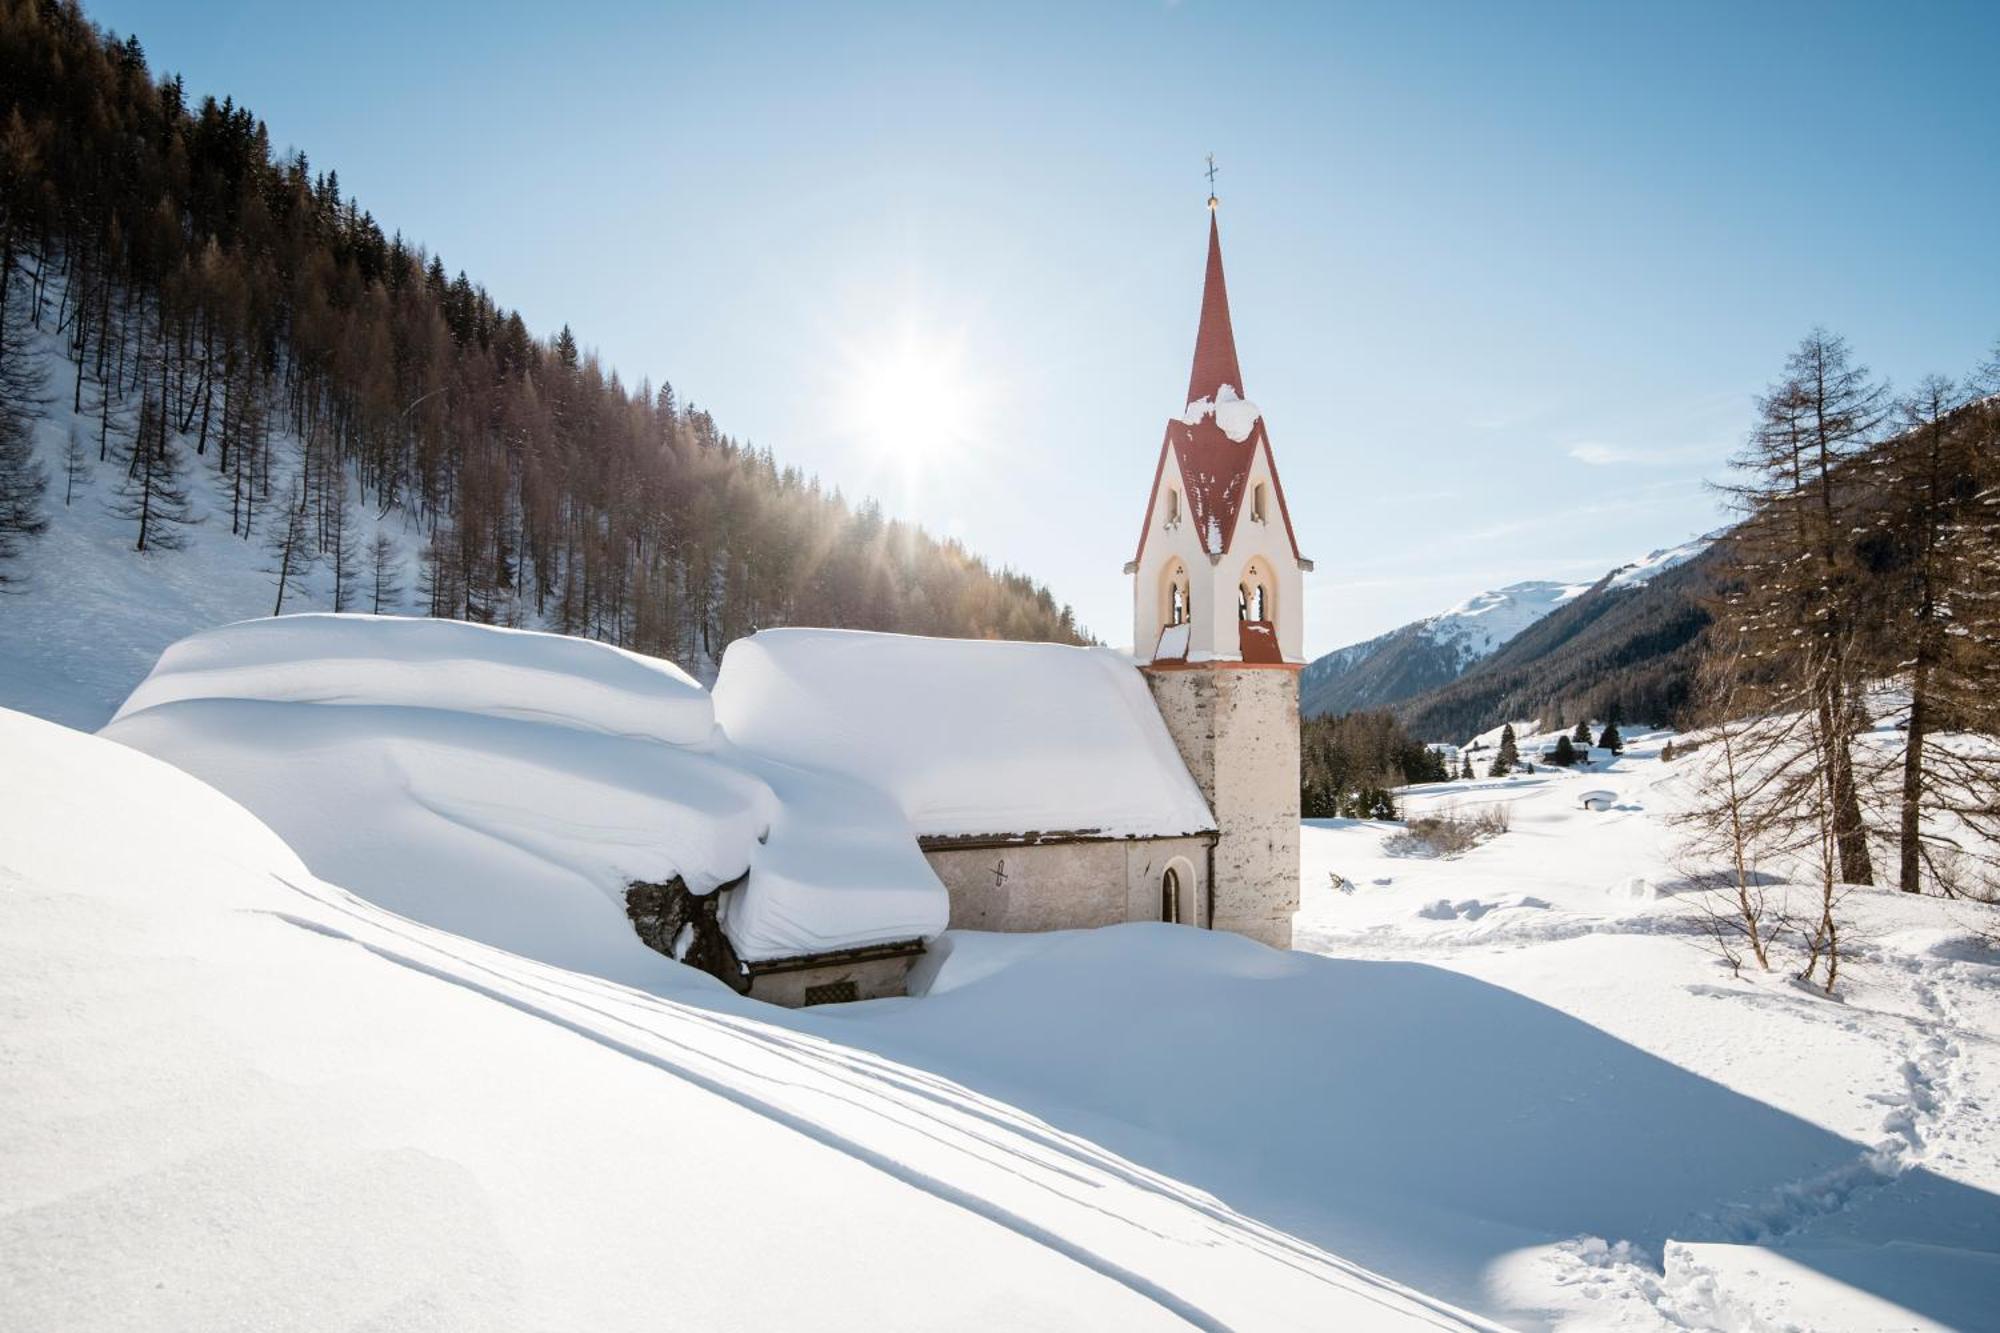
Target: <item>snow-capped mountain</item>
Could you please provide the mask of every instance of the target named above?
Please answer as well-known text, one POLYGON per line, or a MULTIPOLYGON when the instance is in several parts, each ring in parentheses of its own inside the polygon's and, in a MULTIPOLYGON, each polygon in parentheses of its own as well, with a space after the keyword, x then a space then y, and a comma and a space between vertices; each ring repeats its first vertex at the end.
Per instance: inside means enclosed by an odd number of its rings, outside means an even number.
POLYGON ((1549 581, 1527 581, 1474 595, 1451 609, 1421 623, 1428 638, 1441 645, 1456 645, 1473 660, 1486 656, 1540 618, 1590 589, 1591 583, 1565 583, 1549 581))
POLYGON ((1659 575, 1688 561, 1703 553, 1722 533, 1722 529, 1689 540, 1676 546, 1654 551, 1642 558, 1611 571, 1606 587, 1615 588, 1643 586, 1659 575))
POLYGON ((1713 533, 1619 566, 1593 582, 1542 580, 1520 582, 1473 595, 1449 609, 1372 639, 1325 654, 1306 667, 1301 680, 1301 709, 1308 717, 1389 706, 1455 681, 1534 624, 1595 589, 1620 590, 1641 587, 1655 577, 1701 553, 1713 539, 1713 533))

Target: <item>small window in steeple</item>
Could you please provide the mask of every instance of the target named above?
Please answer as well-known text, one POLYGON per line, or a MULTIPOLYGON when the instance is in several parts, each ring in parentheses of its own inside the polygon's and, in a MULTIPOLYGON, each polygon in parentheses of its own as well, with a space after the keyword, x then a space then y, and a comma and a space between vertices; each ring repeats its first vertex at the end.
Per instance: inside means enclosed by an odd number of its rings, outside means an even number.
POLYGON ((1267 488, 1265 484, 1260 482, 1255 485, 1253 492, 1252 516, 1254 521, 1261 522, 1267 522, 1267 488))
POLYGON ((1169 527, 1176 525, 1180 520, 1180 496, 1178 490, 1170 487, 1167 493, 1165 508, 1165 525, 1169 527))

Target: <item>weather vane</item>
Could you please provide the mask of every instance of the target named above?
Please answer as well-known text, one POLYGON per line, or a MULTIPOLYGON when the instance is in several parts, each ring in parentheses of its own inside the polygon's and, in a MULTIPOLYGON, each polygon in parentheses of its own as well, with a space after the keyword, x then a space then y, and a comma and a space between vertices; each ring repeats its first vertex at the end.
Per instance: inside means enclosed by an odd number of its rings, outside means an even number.
POLYGON ((1206 157, 1207 166, 1206 173, 1210 187, 1210 193, 1208 201, 1209 206, 1212 210, 1217 206, 1218 200, 1214 190, 1214 184, 1217 171, 1214 154, 1210 152, 1206 157))

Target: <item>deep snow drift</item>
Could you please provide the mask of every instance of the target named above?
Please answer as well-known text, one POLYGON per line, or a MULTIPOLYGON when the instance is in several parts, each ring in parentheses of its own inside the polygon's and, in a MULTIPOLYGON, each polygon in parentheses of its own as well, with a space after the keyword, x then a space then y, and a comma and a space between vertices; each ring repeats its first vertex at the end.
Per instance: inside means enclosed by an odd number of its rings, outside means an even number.
POLYGON ((671 744, 694 745, 711 739, 715 715, 708 692, 673 664, 591 640, 445 620, 308 614, 246 621, 197 634, 172 645, 118 711, 116 718, 185 699, 253 699, 271 702, 448 708, 470 714, 539 722, 671 744))
MULTIPOLYGON (((0 1325, 10 1328, 700 1328, 1467 1327, 1453 1312, 1051 1125, 929 1073, 760 1020, 802 1018, 748 1003, 692 972, 675 1000, 534 963, 395 916, 316 879, 268 829, 206 785, 132 750, 0 709, 0 1065, 0 1325)), ((912 1003, 860 1006, 889 1019, 912 1003)))
POLYGON ((673 666, 592 641, 454 622, 306 614, 253 621, 195 635, 171 647, 103 733, 204 778, 274 827, 317 873, 405 916, 546 962, 657 989, 676 968, 640 944, 622 908, 627 884, 680 878, 697 894, 749 877, 725 903, 724 924, 741 957, 758 959, 936 935, 945 927, 949 904, 896 803, 862 785, 743 752, 717 733, 709 694, 673 666))

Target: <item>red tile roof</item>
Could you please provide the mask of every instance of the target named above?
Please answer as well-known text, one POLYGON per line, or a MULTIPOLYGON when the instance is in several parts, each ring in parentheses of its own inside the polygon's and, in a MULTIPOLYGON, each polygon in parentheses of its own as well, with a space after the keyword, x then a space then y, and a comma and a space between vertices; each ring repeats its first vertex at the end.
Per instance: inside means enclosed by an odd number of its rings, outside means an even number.
POLYGON ((1211 209, 1211 225, 1199 327, 1191 376, 1185 401, 1191 403, 1204 398, 1214 398, 1220 385, 1229 384, 1239 397, 1247 398, 1235 346, 1219 242, 1219 231, 1215 213, 1211 209))

